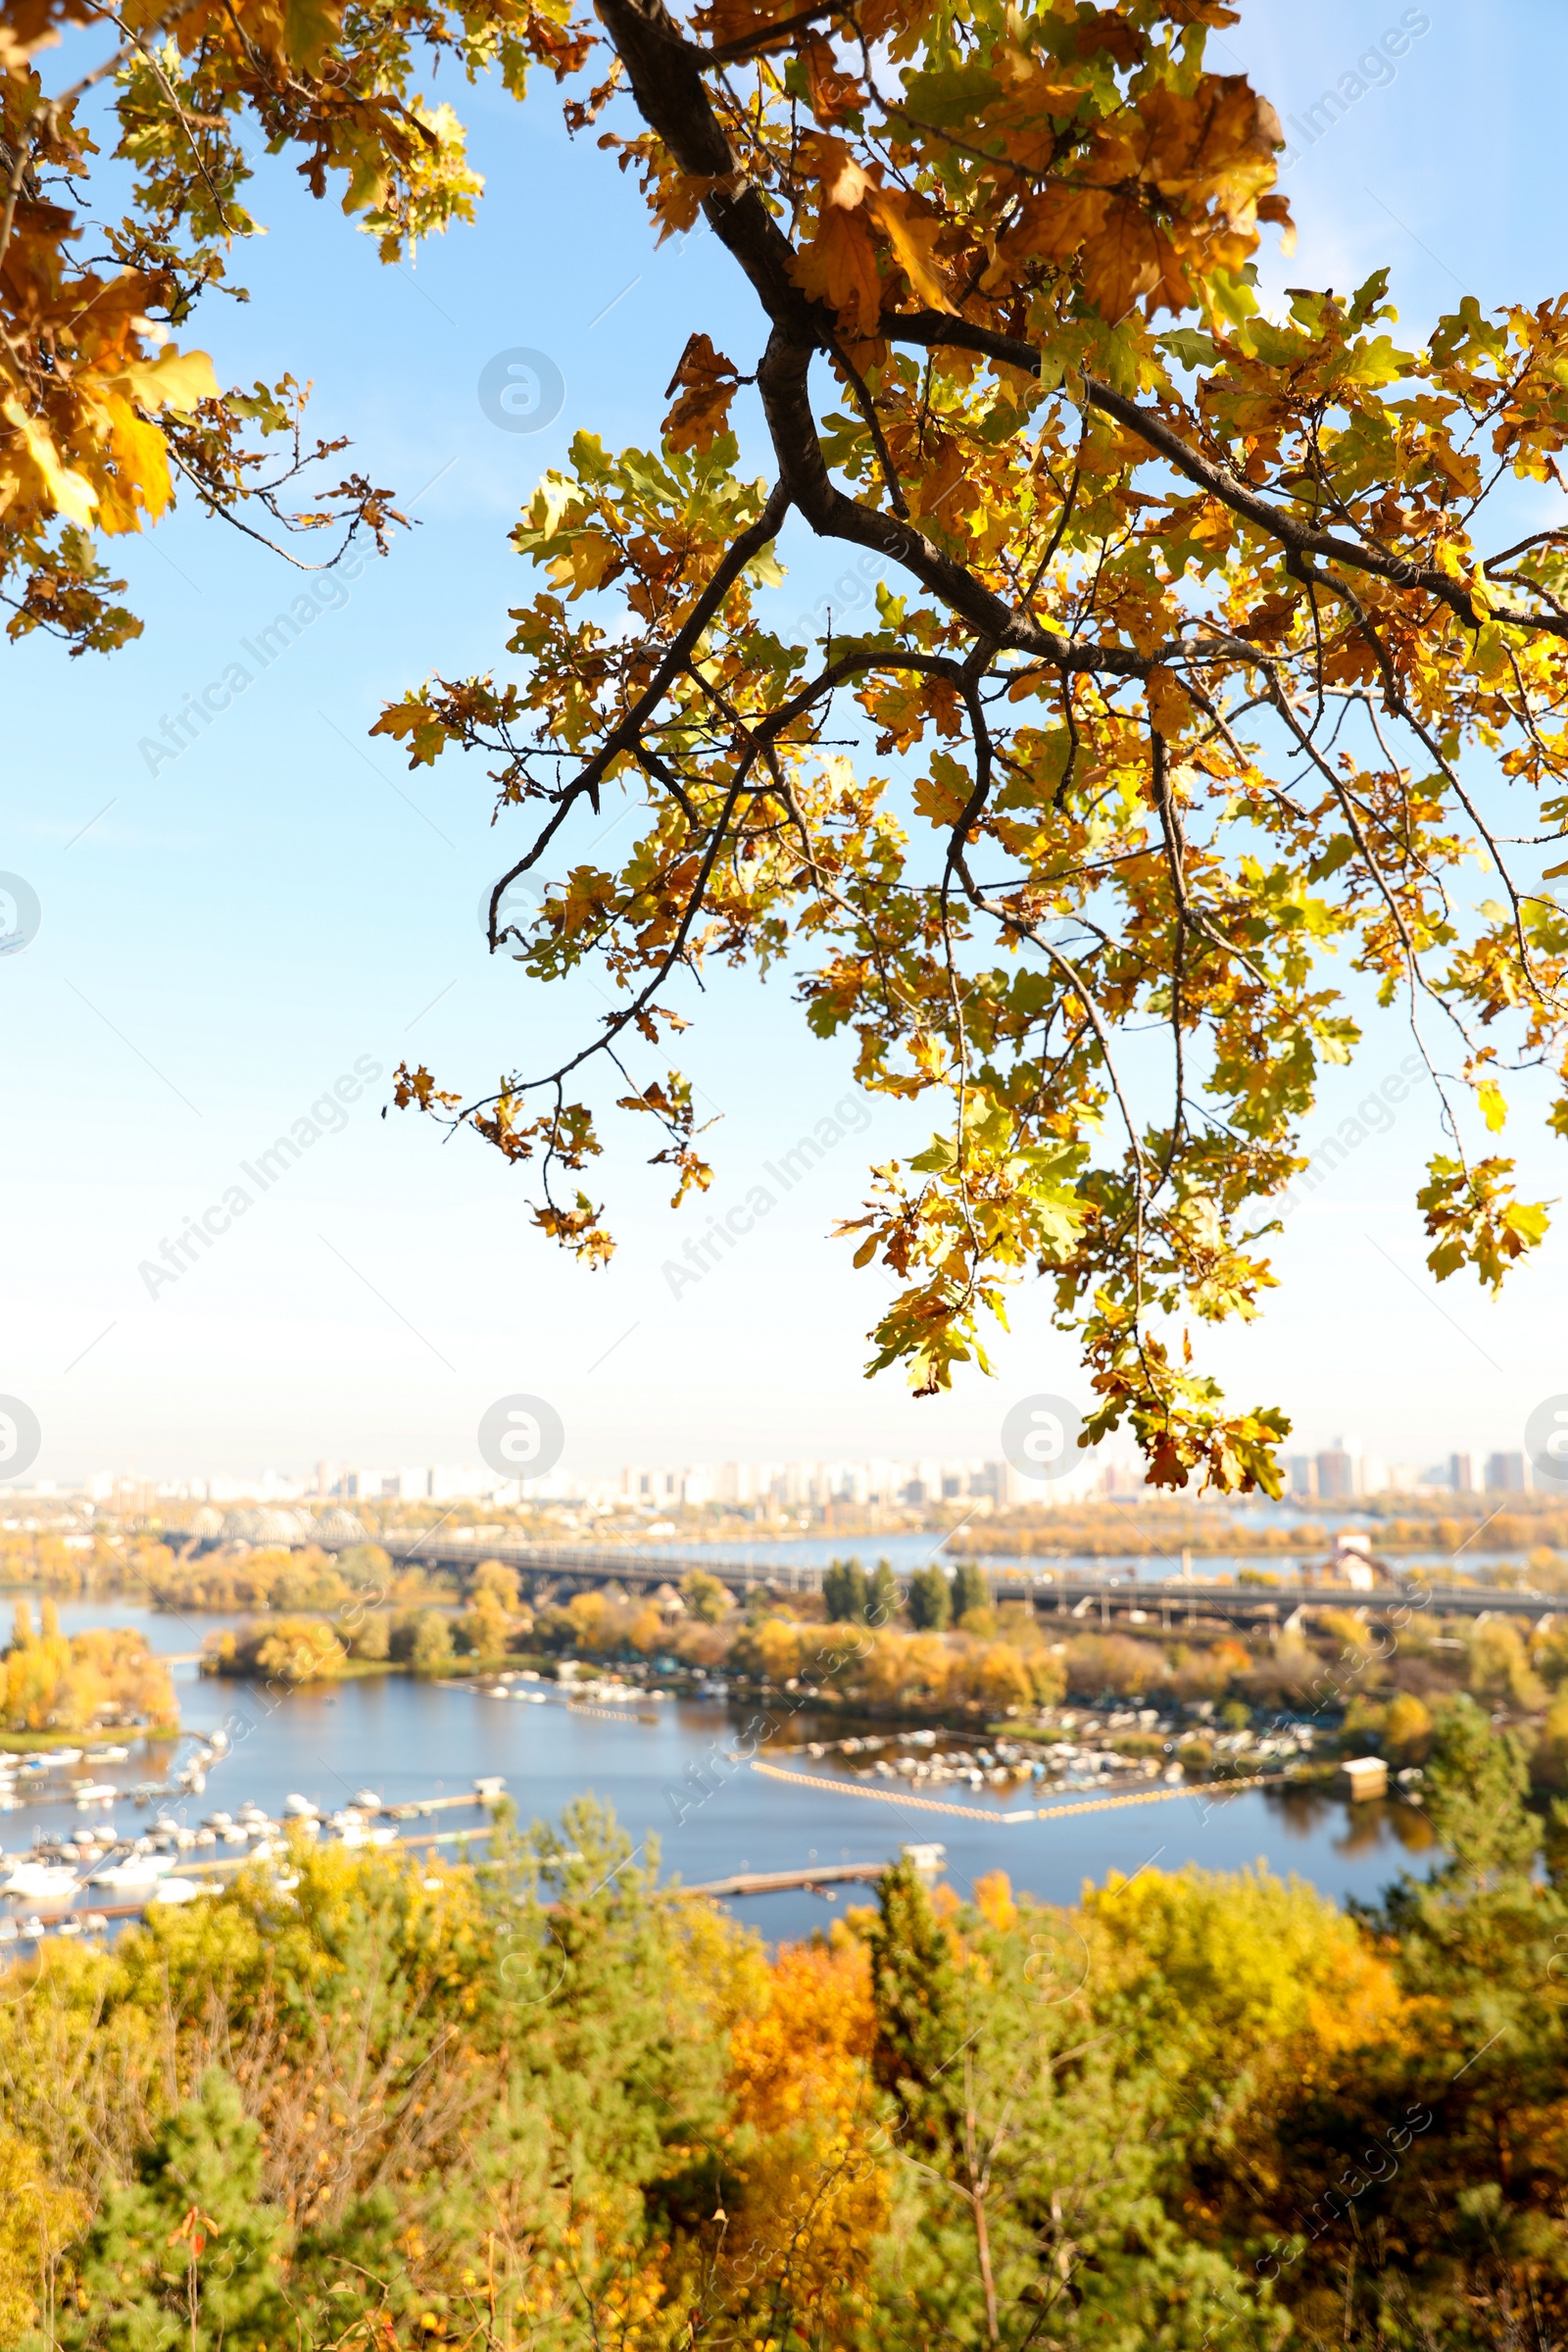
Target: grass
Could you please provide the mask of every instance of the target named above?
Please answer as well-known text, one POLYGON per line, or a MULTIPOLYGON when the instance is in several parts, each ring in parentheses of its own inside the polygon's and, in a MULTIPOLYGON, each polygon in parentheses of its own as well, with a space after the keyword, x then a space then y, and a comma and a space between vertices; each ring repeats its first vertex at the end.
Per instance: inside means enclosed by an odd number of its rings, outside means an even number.
POLYGON ((110 1744, 126 1745, 138 1740, 174 1740, 182 1736, 179 1726, 153 1728, 107 1727, 89 1731, 64 1732, 33 1731, 0 1732, 0 1753, 18 1754, 44 1753, 67 1747, 91 1748, 110 1744))

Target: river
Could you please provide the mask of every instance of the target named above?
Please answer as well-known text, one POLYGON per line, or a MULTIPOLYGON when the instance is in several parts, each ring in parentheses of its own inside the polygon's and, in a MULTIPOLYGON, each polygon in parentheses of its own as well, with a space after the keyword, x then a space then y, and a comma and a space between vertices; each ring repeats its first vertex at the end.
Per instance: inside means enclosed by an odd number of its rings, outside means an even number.
MULTIPOLYGON (((186 1664, 174 1666, 187 1737, 179 1745, 134 1746, 126 1762, 92 1768, 128 1793, 89 1817, 134 1837, 162 1810, 192 1828, 217 1807, 233 1814, 250 1798, 275 1818, 296 1791, 330 1813, 368 1787, 388 1804, 466 1792, 480 1776, 502 1776, 522 1820, 557 1821, 572 1796, 591 1793, 609 1806, 663 1876, 694 1885, 745 1870, 787 1870, 817 1862, 887 1860, 903 1842, 942 1842, 952 1883, 966 1889, 980 1873, 1003 1868, 1017 1886, 1056 1904, 1075 1901, 1084 1881, 1146 1867, 1234 1869, 1257 1860, 1309 1881, 1333 1896, 1370 1899, 1404 1868, 1423 1873, 1431 1858, 1430 1831, 1418 1810, 1395 1801, 1355 1806, 1310 1791, 1197 1791, 1143 1805, 1007 1825, 1002 1816, 1037 1802, 1031 1788, 972 1790, 949 1783, 929 1792, 964 1812, 926 1811, 902 1788, 880 1802, 842 1770, 801 1752, 808 1740, 837 1737, 846 1727, 801 1712, 758 1748, 760 1757, 823 1777, 821 1788, 775 1781, 726 1757, 752 1713, 721 1700, 665 1700, 636 1708, 578 1712, 553 1685, 538 1685, 544 1704, 502 1700, 467 1688, 390 1675, 269 1695, 257 1685, 206 1680, 186 1664), (212 1730, 223 1730, 230 1747, 211 1768, 205 1792, 137 1806, 129 1788, 165 1776, 212 1730), (703 1798, 688 1773, 699 1766, 712 1792, 703 1798)), ((121 1600, 62 1602, 63 1630, 109 1624, 137 1627, 164 1655, 190 1651, 201 1635, 233 1620, 177 1618, 121 1600)), ((795 1891, 739 1899, 731 1907, 770 1938, 805 1935, 870 1890, 850 1886, 827 1897, 795 1891)), ((77 1818, 71 1804, 24 1792, 0 1827, 7 1851, 31 1848, 35 1829, 69 1835, 77 1818)), ((430 1831, 484 1825, 478 1809, 433 1816, 430 1831)))
MULTIPOLYGON (((1287 1583, 1326 1564, 1328 1545, 1320 1544, 1287 1552, 1265 1549, 1220 1553, 1155 1549, 1109 1554, 1064 1552, 1033 1555, 956 1553, 943 1550, 945 1537, 926 1530, 878 1536, 806 1537, 754 1543, 714 1543, 712 1551, 786 1586, 794 1569, 817 1569, 839 1559, 857 1559, 869 1571, 884 1557, 903 1578, 940 1559, 950 1569, 958 1557, 971 1557, 983 1572, 1011 1575, 1015 1571, 1047 1581, 1056 1576, 1154 1583, 1186 1573, 1197 1581, 1235 1577, 1242 1569, 1264 1570, 1287 1583)), ((1488 1583, 1501 1567, 1517 1572, 1523 1564, 1519 1552, 1468 1547, 1456 1558, 1439 1550, 1387 1554, 1396 1572, 1420 1569, 1445 1577, 1460 1576, 1488 1583)), ((703 1546, 689 1539, 636 1545, 640 1555, 667 1549, 683 1565, 702 1556, 703 1546)), ((1377 1524, 1352 1513, 1333 1510, 1335 1522, 1367 1533, 1377 1551, 1377 1524)))

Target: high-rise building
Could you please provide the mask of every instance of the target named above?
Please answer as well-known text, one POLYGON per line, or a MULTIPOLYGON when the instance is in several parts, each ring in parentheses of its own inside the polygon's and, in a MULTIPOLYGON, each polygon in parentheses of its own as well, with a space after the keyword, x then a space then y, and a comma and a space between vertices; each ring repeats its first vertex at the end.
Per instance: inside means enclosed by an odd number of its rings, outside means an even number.
POLYGON ((1448 1483, 1451 1491, 1457 1494, 1472 1494, 1476 1492, 1475 1458, 1471 1452, 1463 1451, 1450 1454, 1448 1466, 1448 1483))
POLYGON ((1341 1438, 1316 1455, 1317 1494, 1323 1500, 1348 1500, 1353 1498, 1358 1488, 1357 1461, 1346 1439, 1341 1438))
MULTIPOLYGON (((381 1476, 379 1480, 379 1493, 382 1499, 398 1499, 405 1500, 427 1499, 434 1494, 433 1473, 428 1467, 407 1466, 381 1476)), ((362 1492, 375 1492, 373 1488, 362 1488, 362 1492)))
POLYGON ((1521 1452, 1494 1452, 1488 1458, 1486 1468, 1486 1489, 1488 1493, 1521 1494, 1527 1491, 1528 1481, 1525 1455, 1521 1452))

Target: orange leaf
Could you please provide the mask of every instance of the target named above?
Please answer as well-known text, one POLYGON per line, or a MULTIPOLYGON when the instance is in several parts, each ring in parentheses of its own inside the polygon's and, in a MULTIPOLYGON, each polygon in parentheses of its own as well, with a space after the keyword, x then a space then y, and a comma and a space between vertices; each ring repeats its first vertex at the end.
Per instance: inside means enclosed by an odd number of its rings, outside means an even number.
POLYGON ((865 209, 847 211, 833 204, 824 211, 816 235, 798 255, 792 273, 803 291, 824 302, 841 314, 850 314, 861 335, 872 336, 881 318, 882 289, 865 209))
POLYGON ((728 411, 740 379, 733 363, 715 350, 707 334, 694 333, 689 339, 665 395, 682 390, 665 419, 663 433, 669 447, 706 453, 719 435, 728 429, 728 411))

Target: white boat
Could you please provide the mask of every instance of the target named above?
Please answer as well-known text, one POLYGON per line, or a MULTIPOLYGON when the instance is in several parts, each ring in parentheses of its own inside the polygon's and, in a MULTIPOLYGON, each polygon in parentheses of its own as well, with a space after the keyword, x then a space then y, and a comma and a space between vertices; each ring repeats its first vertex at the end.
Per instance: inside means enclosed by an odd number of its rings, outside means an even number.
POLYGON ((113 1745, 91 1751, 87 1759, 90 1763, 98 1765, 128 1760, 130 1750, 124 1746, 113 1745))
POLYGON ((40 1900, 68 1900, 76 1889, 79 1883, 76 1871, 63 1865, 24 1861, 15 1865, 4 1882, 0 1884, 0 1892, 14 1897, 40 1900))
POLYGON ((368 1789, 363 1789, 355 1794, 353 1802, 356 1807, 368 1812, 379 1812, 382 1807, 382 1799, 378 1793, 368 1789))
POLYGON ((319 1819, 319 1808, 306 1796, 295 1792, 286 1796, 283 1809, 286 1816, 301 1820, 319 1819))
POLYGON ((193 1881, 179 1878, 171 1878, 160 1885, 153 1899, 160 1904, 180 1904, 189 1902, 213 1890, 193 1881))
POLYGON ((171 1875, 174 1868, 174 1857, 163 1854, 134 1854, 119 1863, 106 1866, 94 1875, 94 1886, 113 1887, 127 1892, 156 1886, 171 1875))

